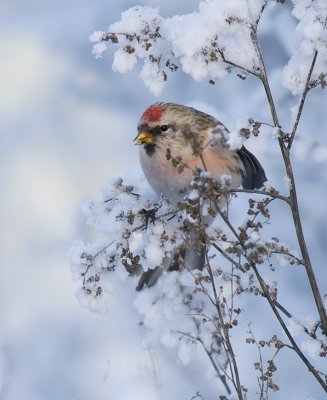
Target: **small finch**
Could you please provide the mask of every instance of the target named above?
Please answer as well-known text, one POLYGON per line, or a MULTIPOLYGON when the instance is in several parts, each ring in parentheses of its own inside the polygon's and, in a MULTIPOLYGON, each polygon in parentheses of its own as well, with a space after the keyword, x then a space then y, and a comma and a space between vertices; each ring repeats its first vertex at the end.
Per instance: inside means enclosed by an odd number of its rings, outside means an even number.
MULTIPOLYGON (((138 134, 135 140, 139 147, 140 162, 145 176, 153 190, 159 195, 164 195, 171 204, 176 205, 183 200, 191 182, 194 178, 194 172, 195 168, 206 169, 217 182, 224 176, 229 176, 230 182, 230 188, 235 189, 242 184, 243 188, 250 189, 260 188, 266 180, 265 172, 256 157, 243 146, 238 150, 230 150, 226 142, 228 131, 224 124, 208 114, 187 106, 170 103, 155 103, 146 110, 142 115, 138 125, 138 134)), ((192 249, 188 249, 183 255, 186 267, 190 269, 198 268, 202 270, 204 263, 203 251, 192 254, 192 249)), ((150 270, 144 273, 139 282, 138 289, 142 288, 145 283, 148 287, 154 284, 164 268, 158 265, 154 270, 150 270)), ((165 269, 177 269, 171 265, 176 264, 172 261, 170 267, 165 269)))

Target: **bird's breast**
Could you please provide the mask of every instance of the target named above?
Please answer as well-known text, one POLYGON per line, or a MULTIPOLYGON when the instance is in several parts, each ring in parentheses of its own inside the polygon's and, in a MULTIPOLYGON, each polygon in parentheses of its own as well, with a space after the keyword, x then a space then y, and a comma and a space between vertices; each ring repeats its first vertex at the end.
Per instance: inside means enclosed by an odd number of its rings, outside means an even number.
POLYGON ((192 170, 186 168, 182 171, 178 164, 172 162, 172 160, 167 160, 167 156, 165 152, 160 151, 156 151, 149 155, 145 148, 141 147, 140 150, 140 161, 142 169, 147 180, 152 188, 157 194, 159 197, 162 193, 167 198, 169 202, 176 204, 182 200, 193 176, 192 170))
POLYGON ((206 169, 214 178, 219 180, 224 175, 229 175, 231 178, 231 186, 235 188, 241 185, 242 179, 242 167, 237 155, 230 151, 210 146, 207 146, 202 153, 202 157, 190 155, 189 157, 183 157, 172 150, 170 155, 166 149, 158 148, 151 154, 142 146, 140 146, 140 163, 146 178, 152 188, 159 197, 162 193, 171 203, 176 204, 181 201, 189 189, 189 186, 194 176, 194 168, 206 169))

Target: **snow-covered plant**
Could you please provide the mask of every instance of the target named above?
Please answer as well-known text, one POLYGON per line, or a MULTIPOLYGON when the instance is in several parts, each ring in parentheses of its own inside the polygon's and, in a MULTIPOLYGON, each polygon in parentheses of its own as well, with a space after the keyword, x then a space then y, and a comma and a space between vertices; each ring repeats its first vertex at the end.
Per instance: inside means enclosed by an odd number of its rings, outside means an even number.
MULTIPOLYGON (((323 390, 327 393, 327 377, 322 360, 327 356, 327 319, 326 310, 304 237, 291 156, 291 151, 307 95, 315 87, 327 87, 327 0, 293 0, 293 15, 298 21, 296 30, 299 37, 299 47, 284 69, 282 82, 300 101, 293 109, 291 129, 286 129, 280 124, 257 34, 257 28, 265 8, 274 5, 275 1, 259 0, 202 0, 198 12, 164 19, 157 8, 137 6, 123 12, 121 21, 112 24, 106 32, 95 32, 91 37, 94 55, 101 58, 109 43, 117 47, 113 63, 114 70, 125 74, 141 60, 143 65, 140 75, 148 89, 158 96, 164 88, 170 72, 182 71, 197 80, 208 79, 212 84, 234 72, 243 80, 250 74, 259 79, 266 95, 272 121, 260 122, 251 119, 238 132, 238 143, 259 134, 263 126, 270 126, 278 142, 286 172, 287 193, 283 194, 268 184, 263 190, 229 189, 228 181, 216 182, 204 169, 195 171, 190 190, 179 207, 173 207, 163 198, 156 198, 141 173, 111 180, 104 186, 101 200, 87 200, 82 208, 89 223, 99 235, 93 243, 76 242, 69 253, 74 277, 82 283, 79 292, 80 301, 91 309, 104 313, 114 300, 117 286, 125 286, 127 280, 134 279, 136 288, 134 306, 143 317, 142 323, 146 330, 145 343, 175 349, 182 364, 187 366, 203 352, 208 358, 208 368, 212 368, 221 383, 221 390, 216 397, 220 399, 253 399, 256 391, 255 384, 243 379, 246 362, 237 355, 244 344, 250 344, 257 353, 253 371, 259 387, 258 399, 268 399, 269 393, 280 390, 275 381, 280 353, 289 352, 295 353, 323 390), (316 318, 310 325, 302 319, 301 310, 290 310, 279 297, 277 269, 282 265, 295 266, 306 272, 313 299, 316 318), (206 269, 189 271, 182 259, 176 259, 176 270, 162 275, 155 286, 142 290, 141 275, 164 264, 167 255, 177 248, 183 249, 191 230, 200 233, 206 248, 206 269), (298 249, 292 249, 279 237, 266 233, 265 226, 273 224, 271 204, 286 204, 293 219, 298 249), (221 198, 237 198, 248 196, 241 223, 233 217, 233 199, 230 208, 222 206, 221 198), (277 322, 268 338, 258 339, 255 333, 257 326, 273 319, 277 322), (267 303, 266 315, 259 315, 253 310, 263 301, 267 303), (209 227, 201 219, 208 214, 214 221, 209 227)), ((232 146, 236 139, 232 137, 228 143, 232 146)), ((176 173, 181 166, 175 161, 176 173)), ((203 398, 199 392, 194 398, 203 398)))

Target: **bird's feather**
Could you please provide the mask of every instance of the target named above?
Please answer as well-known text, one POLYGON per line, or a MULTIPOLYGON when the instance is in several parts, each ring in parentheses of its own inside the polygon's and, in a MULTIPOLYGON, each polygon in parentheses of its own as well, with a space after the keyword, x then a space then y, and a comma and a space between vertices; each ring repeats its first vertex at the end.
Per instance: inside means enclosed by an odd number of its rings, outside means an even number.
POLYGON ((267 180, 264 170, 260 163, 254 155, 243 146, 242 148, 236 151, 241 160, 244 167, 244 171, 245 171, 242 182, 243 188, 248 189, 260 189, 267 180))
MULTIPOLYGON (((264 170, 255 156, 244 147, 235 151, 228 148, 227 140, 229 131, 226 126, 213 117, 196 109, 172 103, 156 103, 147 109, 143 114, 138 125, 139 137, 146 134, 153 138, 153 143, 144 141, 140 147, 140 162, 146 178, 153 189, 159 196, 163 194, 171 204, 177 205, 182 201, 194 176, 196 168, 206 169, 218 182, 222 176, 227 175, 231 177, 231 188, 237 188, 242 184, 245 189, 259 189, 267 179, 264 170), (162 127, 168 128, 162 131, 162 127), (177 166, 183 166, 179 170, 177 166)), ((161 264, 144 272, 140 278, 137 290, 141 290, 145 286, 149 287, 153 286, 164 272, 183 269, 194 270, 201 270, 205 267, 206 257, 205 241, 200 231, 192 230, 185 235, 185 242, 165 255, 161 264)))

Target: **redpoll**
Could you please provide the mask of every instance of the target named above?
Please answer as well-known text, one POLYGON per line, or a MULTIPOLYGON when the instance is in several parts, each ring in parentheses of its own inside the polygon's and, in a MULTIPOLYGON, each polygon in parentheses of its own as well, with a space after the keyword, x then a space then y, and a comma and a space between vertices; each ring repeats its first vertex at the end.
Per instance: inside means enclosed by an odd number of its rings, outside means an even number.
MULTIPOLYGON (((209 115, 193 108, 171 103, 156 103, 148 108, 142 115, 138 125, 138 134, 135 140, 140 147, 140 162, 146 178, 154 191, 159 195, 164 195, 168 201, 175 205, 183 199, 194 176, 195 168, 206 169, 217 182, 224 176, 229 176, 229 188, 237 188, 242 184, 244 188, 249 189, 261 188, 266 179, 265 173, 257 158, 243 146, 238 150, 230 150, 227 144, 228 130, 221 122, 209 115)), ((192 255, 184 254, 184 259, 194 265, 186 265, 188 269, 202 268, 204 263, 203 250, 194 255, 194 249, 192 255)), ((155 282, 163 267, 158 265, 154 272, 150 271, 144 274, 140 281, 139 288, 145 283, 149 286, 155 282)))

